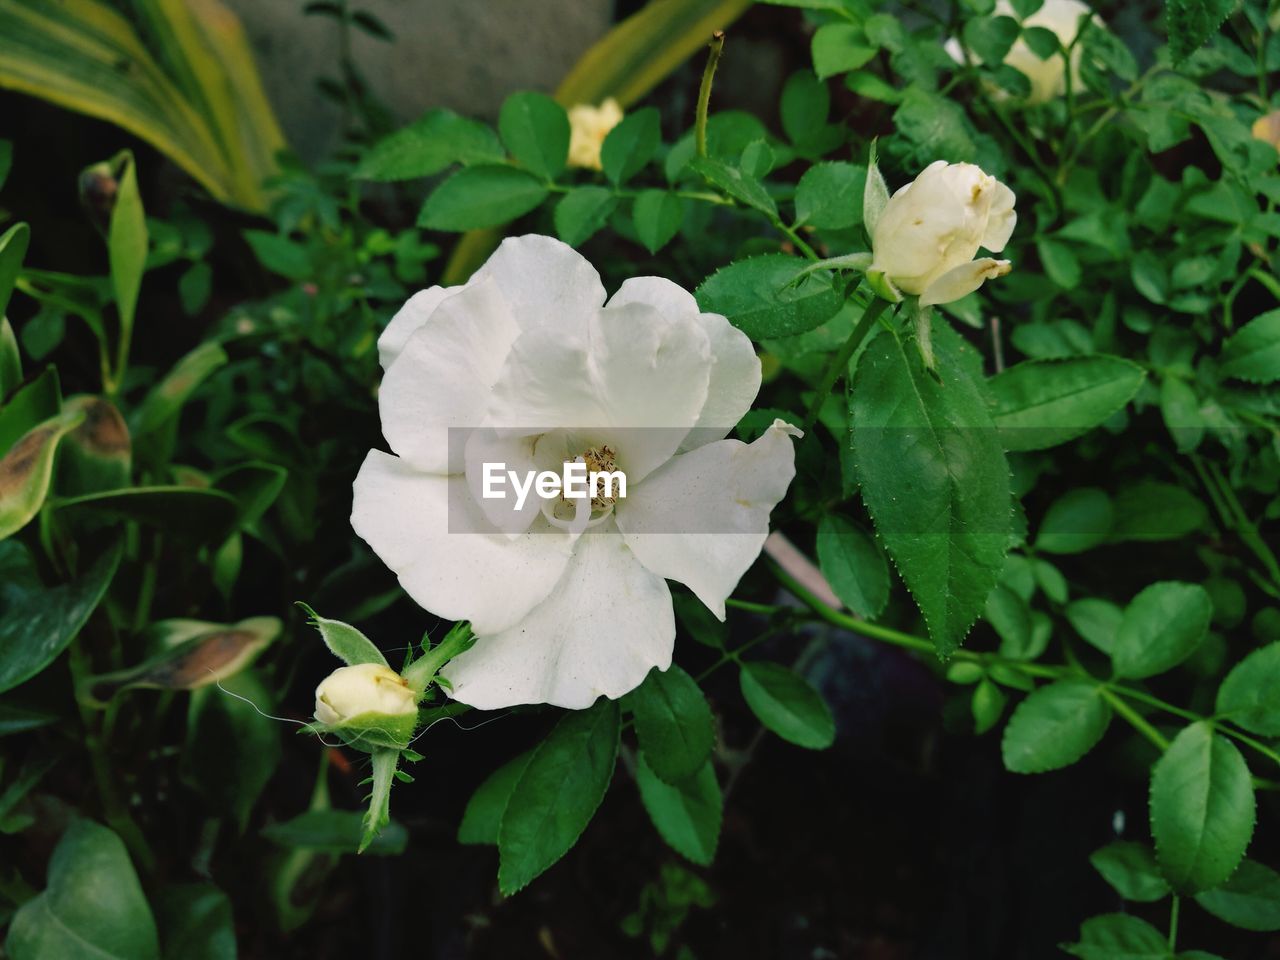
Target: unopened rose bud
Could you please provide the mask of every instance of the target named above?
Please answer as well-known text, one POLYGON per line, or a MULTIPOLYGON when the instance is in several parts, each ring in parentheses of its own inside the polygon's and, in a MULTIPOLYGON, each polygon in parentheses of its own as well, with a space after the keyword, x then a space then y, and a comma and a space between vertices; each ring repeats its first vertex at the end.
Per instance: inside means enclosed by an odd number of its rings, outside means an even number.
POLYGON ((404 678, 389 668, 380 664, 365 663, 339 668, 329 675, 316 689, 315 716, 320 723, 335 726, 366 718, 370 714, 394 718, 411 717, 416 719, 417 709, 415 695, 404 678))
POLYGON ((994 253, 1004 249, 1016 222, 1014 192, 974 164, 937 161, 890 197, 872 225, 873 261, 866 274, 875 289, 890 298, 893 291, 919 296, 921 306, 954 301, 977 289, 985 281, 1009 273, 1010 261, 973 257, 981 246, 994 253))

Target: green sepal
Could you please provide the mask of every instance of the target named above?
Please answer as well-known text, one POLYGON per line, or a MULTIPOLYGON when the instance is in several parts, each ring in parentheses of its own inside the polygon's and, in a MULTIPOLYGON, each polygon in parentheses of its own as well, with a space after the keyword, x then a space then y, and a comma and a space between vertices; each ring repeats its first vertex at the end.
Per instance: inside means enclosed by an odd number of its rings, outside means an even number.
POLYGON ((350 747, 366 752, 375 753, 382 749, 405 750, 411 741, 418 723, 418 713, 396 715, 379 713, 370 711, 356 716, 337 724, 326 724, 315 721, 300 728, 300 732, 319 735, 334 734, 350 747))
POLYGON ((874 271, 868 270, 865 275, 867 283, 876 294, 891 303, 899 303, 905 298, 883 271, 874 271))

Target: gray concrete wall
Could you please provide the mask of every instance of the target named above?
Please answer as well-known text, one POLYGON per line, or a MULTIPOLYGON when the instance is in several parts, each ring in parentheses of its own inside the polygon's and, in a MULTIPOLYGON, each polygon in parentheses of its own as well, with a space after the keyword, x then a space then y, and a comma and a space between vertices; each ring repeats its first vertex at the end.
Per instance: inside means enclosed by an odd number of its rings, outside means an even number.
MULTIPOLYGON (((552 90, 585 50, 608 30, 612 19, 612 0, 353 0, 352 9, 368 9, 396 34, 394 43, 385 43, 353 30, 353 57, 374 92, 405 123, 432 106, 444 106, 473 116, 494 117, 505 95, 517 89, 552 90)), ((340 111, 317 91, 314 81, 324 75, 337 77, 338 28, 330 18, 302 15, 305 0, 225 0, 244 19, 267 89, 290 144, 307 160, 319 159, 334 143, 340 124, 340 111)))

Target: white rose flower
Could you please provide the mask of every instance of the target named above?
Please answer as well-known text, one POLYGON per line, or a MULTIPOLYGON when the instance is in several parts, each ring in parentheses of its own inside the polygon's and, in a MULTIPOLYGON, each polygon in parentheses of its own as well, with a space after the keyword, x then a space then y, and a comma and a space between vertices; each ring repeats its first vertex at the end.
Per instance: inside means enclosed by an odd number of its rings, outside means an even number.
POLYGON ((692 295, 664 278, 631 278, 609 300, 594 268, 570 247, 547 236, 510 237, 463 288, 431 288, 414 296, 393 319, 378 342, 385 373, 379 399, 384 434, 395 455, 371 451, 354 483, 353 527, 398 576, 406 592, 423 607, 447 619, 469 620, 478 640, 443 670, 457 700, 485 709, 540 702, 585 709, 601 694, 615 699, 637 686, 652 667, 668 668, 676 630, 666 577, 683 582, 722 620, 725 599, 757 556, 768 533, 769 515, 794 477, 793 427, 779 420, 751 445, 723 438, 748 410, 760 387, 761 367, 748 338, 719 315, 701 313, 692 295), (567 501, 531 493, 523 508, 479 496, 484 462, 526 469, 552 467, 580 457, 624 471, 626 498, 567 501))
POLYGON ((624 118, 624 111, 615 98, 609 98, 597 107, 589 104, 578 104, 568 110, 571 134, 568 156, 568 162, 570 166, 601 170, 601 148, 607 135, 624 118))
POLYGON ((340 668, 334 671, 316 689, 315 717, 321 724, 338 725, 368 714, 396 717, 417 716, 416 697, 405 679, 389 668, 380 664, 365 663, 340 668))
POLYGON ((1016 222, 1014 192, 972 163, 949 164, 940 160, 929 165, 914 181, 893 194, 870 225, 874 260, 866 273, 873 283, 889 280, 890 290, 919 296, 921 306, 951 302, 977 289, 986 280, 1007 274, 1011 268, 1010 261, 973 257, 981 246, 992 252, 1001 252, 1010 238, 1016 222))
MULTIPOLYGON (((1044 60, 1028 46, 1023 38, 1018 37, 1003 61, 1028 77, 1031 87, 1029 94, 1017 102, 1027 106, 1041 104, 1064 94, 1066 89, 1066 63, 1060 51, 1044 60)), ((1080 0, 1045 0, 1041 8, 1021 22, 1023 27, 1039 27, 1048 29, 1056 35, 1063 49, 1068 49, 1077 37, 1082 16, 1090 16, 1098 26, 1104 22, 1092 12, 1091 8, 1080 0)), ((1072 86, 1076 91, 1081 88, 1079 69, 1082 51, 1078 47, 1070 54, 1072 86)), ((963 52, 958 39, 950 38, 945 45, 946 50, 956 62, 963 62, 963 52)), ((1001 16, 1016 16, 1010 0, 998 0, 992 15, 1001 16)), ((995 91, 1002 99, 1008 96, 1004 91, 995 91)))

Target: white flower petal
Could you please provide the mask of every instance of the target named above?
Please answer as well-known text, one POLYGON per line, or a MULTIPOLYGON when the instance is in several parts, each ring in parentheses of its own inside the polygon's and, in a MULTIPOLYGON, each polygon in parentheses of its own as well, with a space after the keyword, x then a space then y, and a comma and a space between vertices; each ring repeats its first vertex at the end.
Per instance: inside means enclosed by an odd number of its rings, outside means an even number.
POLYGON ((647 570, 631 553, 612 524, 581 536, 571 562, 551 595, 520 622, 506 630, 487 635, 481 630, 474 646, 450 662, 442 672, 452 686, 452 698, 481 709, 494 709, 528 703, 546 703, 572 709, 588 708, 601 694, 614 700, 638 686, 653 667, 669 667, 676 633, 669 590, 664 580, 647 570))
POLYGON ((466 484, 478 507, 493 526, 511 538, 527 531, 540 512, 542 501, 533 485, 526 489, 524 502, 520 503, 516 483, 527 483, 526 477, 542 469, 534 455, 535 437, 504 435, 491 429, 483 428, 470 432, 464 450, 466 484), (485 497, 486 464, 493 465, 491 471, 501 476, 501 481, 490 484, 494 492, 502 494, 500 498, 485 497), (512 470, 518 475, 514 482, 508 475, 512 470))
POLYGON ((720 315, 701 312, 694 296, 675 283, 659 277, 639 277, 626 280, 607 304, 611 307, 632 303, 645 303, 658 309, 666 316, 698 321, 708 336, 713 361, 706 400, 694 428, 681 444, 681 450, 689 450, 726 436, 748 410, 758 393, 761 381, 761 365, 749 338, 720 315))
POLYGON ((668 460, 697 421, 706 400, 711 368, 710 340, 701 325, 679 318, 670 318, 649 305, 634 302, 600 310, 578 330, 541 328, 526 331, 516 340, 494 389, 488 424, 526 434, 563 428, 588 430, 612 447, 631 485, 668 460))
POLYGON ((571 548, 568 538, 537 521, 531 531, 513 540, 494 533, 456 532, 484 530, 486 521, 470 494, 464 477, 421 473, 404 460, 376 450, 369 453, 355 481, 351 525, 399 578, 405 591, 420 605, 445 619, 470 620, 478 633, 499 631, 517 622, 549 595, 568 563, 571 548))
POLYGON ((462 287, 447 287, 434 286, 413 295, 392 318, 380 336, 377 343, 380 361, 384 370, 388 369, 399 355, 408 339, 419 329, 426 324, 435 310, 444 299, 460 291, 462 287))
POLYGON ((994 253, 1002 251, 1009 240, 1016 225, 1017 217, 1014 209, 1016 197, 1012 190, 1003 183, 996 180, 986 229, 982 239, 981 246, 994 253))
POLYGON ((920 306, 925 306, 952 302, 978 289, 984 281, 1002 276, 1010 272, 1011 264, 1009 260, 997 260, 990 258, 980 258, 956 267, 934 280, 920 296, 920 306))
POLYGON ((456 431, 451 444, 449 428, 475 428, 483 422, 492 386, 520 329, 496 282, 483 278, 440 302, 427 323, 411 335, 384 377, 378 397, 383 433, 393 450, 426 471, 460 473, 463 467, 461 446, 465 438, 456 431))
POLYGON ((526 235, 505 239, 472 279, 473 283, 481 279, 490 279, 497 285, 520 329, 542 326, 574 328, 605 303, 605 291, 598 273, 589 261, 568 245, 554 238, 540 235, 526 235))
POLYGON ((795 473, 792 437, 801 436, 800 430, 778 419, 762 436, 749 445, 736 440, 720 440, 676 457, 627 496, 616 508, 617 523, 633 552, 647 568, 658 575, 685 583, 714 614, 724 620, 724 602, 758 555, 769 532, 769 513, 783 497, 795 473))

